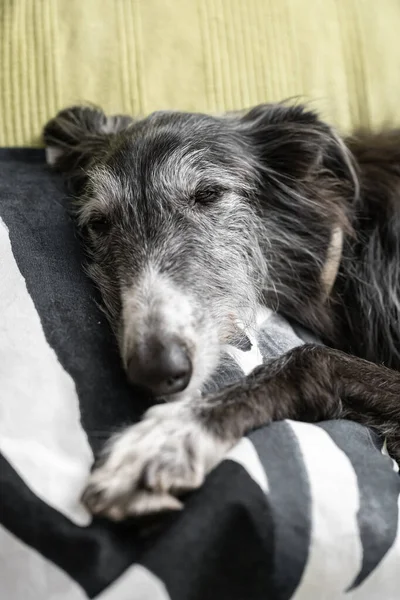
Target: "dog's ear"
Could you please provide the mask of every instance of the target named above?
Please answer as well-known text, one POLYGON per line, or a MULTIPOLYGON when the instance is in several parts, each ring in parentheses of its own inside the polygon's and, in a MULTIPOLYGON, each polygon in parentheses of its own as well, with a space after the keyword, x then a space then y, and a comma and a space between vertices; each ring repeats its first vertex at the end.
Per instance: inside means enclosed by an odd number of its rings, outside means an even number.
POLYGON ((85 178, 84 172, 92 162, 102 157, 107 151, 115 134, 127 129, 134 121, 131 117, 122 115, 106 116, 100 109, 86 106, 74 106, 61 111, 45 125, 43 132, 43 137, 46 147, 46 157, 48 164, 65 174, 74 191, 78 191, 85 178))
POLYGON ((319 119, 317 113, 300 105, 289 106, 284 104, 262 104, 244 113, 234 115, 240 133, 245 136, 261 161, 265 169, 275 173, 278 177, 298 179, 302 179, 307 177, 318 169, 324 168, 329 170, 338 177, 346 178, 353 185, 357 185, 357 178, 350 153, 335 130, 319 119))
POLYGON ((282 193, 277 196, 281 211, 285 211, 286 219, 293 219, 292 231, 297 230, 301 241, 298 246, 312 244, 319 248, 326 248, 326 256, 320 276, 322 297, 327 298, 335 281, 341 259, 344 233, 351 230, 348 220, 346 199, 359 196, 359 185, 357 171, 352 154, 335 130, 319 119, 316 113, 302 106, 289 106, 282 104, 264 104, 256 107, 245 113, 233 115, 235 127, 246 140, 253 152, 260 167, 260 179, 265 181, 266 187, 279 185, 282 193))

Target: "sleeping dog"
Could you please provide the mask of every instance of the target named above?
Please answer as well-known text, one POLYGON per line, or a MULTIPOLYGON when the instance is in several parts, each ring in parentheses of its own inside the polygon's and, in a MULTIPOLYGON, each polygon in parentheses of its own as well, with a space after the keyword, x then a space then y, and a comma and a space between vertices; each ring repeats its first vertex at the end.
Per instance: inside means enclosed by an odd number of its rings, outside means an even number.
POLYGON ((267 105, 222 116, 160 111, 138 121, 126 116, 106 116, 100 109, 76 106, 62 111, 43 129, 49 163, 64 174, 75 199, 74 213, 89 260, 88 272, 98 286, 130 381, 148 390, 160 403, 149 410, 139 424, 133 425, 110 442, 100 465, 93 471, 83 499, 92 512, 116 519, 181 507, 180 493, 200 486, 206 474, 245 433, 270 421, 288 418, 313 422, 333 418, 348 418, 373 427, 386 435, 392 456, 400 458, 400 131, 360 132, 345 140, 305 106, 267 105), (200 391, 216 370, 222 346, 253 326, 261 305, 277 311, 313 331, 326 345, 306 344, 254 370, 243 380, 220 391, 201 395, 200 391))

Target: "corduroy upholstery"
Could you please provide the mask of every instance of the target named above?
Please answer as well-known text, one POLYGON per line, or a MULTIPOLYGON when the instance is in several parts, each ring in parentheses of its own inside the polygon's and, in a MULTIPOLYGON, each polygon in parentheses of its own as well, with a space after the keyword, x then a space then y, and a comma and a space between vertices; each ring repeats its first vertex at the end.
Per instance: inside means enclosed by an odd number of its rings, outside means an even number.
POLYGON ((71 103, 91 101, 110 111, 144 114, 162 108, 207 111, 222 111, 298 96, 321 110, 324 117, 346 131, 359 125, 378 126, 384 122, 400 124, 400 0, 0 0, 0 145, 39 145, 42 124, 59 109, 71 103))

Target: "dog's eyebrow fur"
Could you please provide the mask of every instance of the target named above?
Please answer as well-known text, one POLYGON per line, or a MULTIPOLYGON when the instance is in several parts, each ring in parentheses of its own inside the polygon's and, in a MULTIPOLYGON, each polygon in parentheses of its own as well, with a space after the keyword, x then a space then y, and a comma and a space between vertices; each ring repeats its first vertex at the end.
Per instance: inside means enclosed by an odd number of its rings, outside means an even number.
POLYGON ((94 216, 109 216, 112 212, 114 207, 118 205, 119 200, 124 194, 127 198, 130 193, 129 189, 122 185, 121 180, 117 178, 109 168, 104 166, 94 166, 88 173, 88 180, 86 186, 85 194, 75 202, 78 221, 79 226, 87 225, 94 216))

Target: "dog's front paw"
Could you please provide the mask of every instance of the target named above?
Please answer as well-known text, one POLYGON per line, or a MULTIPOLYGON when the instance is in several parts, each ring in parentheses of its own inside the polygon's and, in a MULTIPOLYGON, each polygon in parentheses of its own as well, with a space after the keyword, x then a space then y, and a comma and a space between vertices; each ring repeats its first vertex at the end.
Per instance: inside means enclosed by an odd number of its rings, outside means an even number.
POLYGON ((231 445, 223 442, 205 430, 194 414, 190 405, 180 400, 169 404, 155 406, 148 411, 141 422, 129 428, 112 442, 101 466, 93 471, 83 496, 83 501, 92 513, 105 516, 114 520, 121 520, 130 516, 137 516, 169 510, 179 510, 183 506, 178 498, 179 494, 197 488, 203 483, 205 476, 222 457, 231 445))

